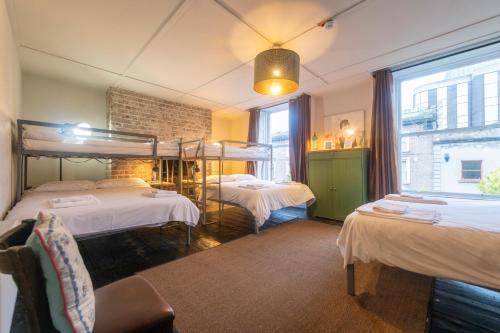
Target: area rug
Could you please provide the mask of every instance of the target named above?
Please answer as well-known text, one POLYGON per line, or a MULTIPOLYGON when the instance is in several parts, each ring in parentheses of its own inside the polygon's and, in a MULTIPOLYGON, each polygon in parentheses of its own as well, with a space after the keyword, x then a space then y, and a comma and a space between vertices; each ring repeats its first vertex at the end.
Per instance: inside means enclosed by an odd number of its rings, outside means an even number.
POLYGON ((430 278, 381 265, 369 264, 356 265, 357 296, 353 297, 346 294, 346 280, 341 255, 336 245, 336 239, 341 227, 311 221, 297 221, 267 230, 258 235, 250 235, 205 251, 144 271, 140 273, 152 283, 175 310, 175 324, 181 333, 196 332, 424 332, 431 285, 430 278))

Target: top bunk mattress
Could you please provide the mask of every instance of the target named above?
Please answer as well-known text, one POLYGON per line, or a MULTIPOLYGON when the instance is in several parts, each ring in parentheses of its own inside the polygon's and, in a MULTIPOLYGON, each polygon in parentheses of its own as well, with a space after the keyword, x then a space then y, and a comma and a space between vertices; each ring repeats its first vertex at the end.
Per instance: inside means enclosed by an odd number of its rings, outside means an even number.
POLYGON ((223 150, 222 145, 214 143, 212 144, 205 144, 204 149, 204 154, 195 146, 188 147, 183 149, 183 157, 190 158, 213 157, 222 157, 230 159, 249 160, 269 160, 271 156, 270 149, 265 147, 258 146, 246 147, 225 146, 223 155, 223 150))
MULTIPOLYGON (((92 137, 78 136, 65 136, 54 131, 44 129, 40 130, 26 129, 23 134, 23 150, 61 153, 70 153, 101 154, 113 154, 143 156, 151 156, 153 153, 153 143, 148 143, 136 142, 100 139, 92 139, 92 137)), ((179 147, 178 142, 174 140, 157 142, 157 156, 164 157, 178 157, 179 153, 179 147)))

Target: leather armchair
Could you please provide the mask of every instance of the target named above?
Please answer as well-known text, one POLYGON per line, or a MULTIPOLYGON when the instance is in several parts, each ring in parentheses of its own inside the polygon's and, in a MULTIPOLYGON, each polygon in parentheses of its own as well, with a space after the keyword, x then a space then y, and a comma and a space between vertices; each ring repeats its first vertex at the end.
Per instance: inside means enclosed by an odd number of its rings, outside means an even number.
MULTIPOLYGON (((93 333, 118 333, 161 332, 165 333, 176 332, 173 324, 175 316, 171 307, 148 281, 139 276, 133 276, 115 282, 95 290, 96 310, 96 318, 93 333)), ((18 226, 9 231, 0 237, 0 273, 12 275, 25 305, 28 326, 32 333, 42 333, 55 332, 50 315, 44 280, 40 265, 31 248, 24 245, 32 231, 35 220, 25 220, 18 226)))

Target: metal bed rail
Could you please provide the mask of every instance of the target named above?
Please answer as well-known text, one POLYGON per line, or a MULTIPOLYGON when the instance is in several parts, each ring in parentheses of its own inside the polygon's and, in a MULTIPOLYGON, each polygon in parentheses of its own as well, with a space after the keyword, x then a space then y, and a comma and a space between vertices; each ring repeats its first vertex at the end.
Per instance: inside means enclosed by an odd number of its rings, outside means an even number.
MULTIPOLYGON (((194 189, 194 200, 197 204, 201 203, 202 213, 202 224, 207 224, 207 220, 206 216, 207 210, 207 161, 218 161, 218 200, 209 199, 215 201, 219 203, 219 224, 221 224, 223 208, 224 203, 229 203, 222 200, 221 178, 224 170, 224 161, 238 161, 255 162, 259 161, 266 162, 270 162, 270 169, 269 176, 272 180, 273 172, 273 145, 255 142, 240 141, 234 140, 223 140, 219 141, 221 148, 221 152, 220 156, 216 156, 206 155, 205 145, 207 143, 205 137, 191 140, 181 141, 180 146, 180 165, 183 166, 184 161, 195 161, 194 169, 197 167, 196 161, 201 160, 202 165, 200 170, 202 174, 201 183, 196 180, 195 170, 192 171, 192 186, 194 189), (249 157, 227 156, 226 149, 230 145, 242 145, 246 148, 253 147, 263 147, 269 150, 269 154, 265 157, 249 157), (193 156, 187 156, 185 145, 195 146, 196 150, 193 156), (201 202, 196 195, 196 187, 201 184, 201 202)), ((182 176, 180 183, 179 190, 182 195, 183 191, 183 178, 184 174, 181 166, 180 173, 182 176)), ((257 223, 255 226, 255 233, 260 232, 257 223)))
MULTIPOLYGON (((38 157, 59 158, 59 177, 62 181, 62 159, 69 158, 110 159, 149 160, 176 160, 181 156, 160 156, 157 154, 158 150, 158 139, 156 135, 98 128, 77 127, 79 125, 70 123, 62 124, 49 122, 21 119, 17 119, 17 164, 16 187, 16 203, 20 200, 23 192, 26 188, 27 182, 28 157, 38 157), (36 126, 46 128, 59 129, 64 133, 72 132, 76 129, 92 133, 98 133, 103 135, 89 135, 88 138, 91 139, 121 142, 150 143, 152 146, 151 154, 144 155, 140 154, 102 153, 94 153, 63 151, 53 151, 25 149, 23 143, 25 126, 36 126)), ((68 135, 68 139, 72 137, 68 135)), ((73 137, 79 137, 74 135, 73 137)))

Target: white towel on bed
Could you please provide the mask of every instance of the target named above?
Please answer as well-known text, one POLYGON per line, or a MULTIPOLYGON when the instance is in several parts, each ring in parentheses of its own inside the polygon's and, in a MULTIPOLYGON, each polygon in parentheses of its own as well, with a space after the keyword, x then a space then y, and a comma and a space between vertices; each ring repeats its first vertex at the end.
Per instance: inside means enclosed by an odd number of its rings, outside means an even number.
POLYGON ((385 196, 385 199, 389 200, 405 202, 409 202, 427 204, 448 205, 448 202, 442 199, 435 198, 431 198, 422 196, 407 194, 389 194, 385 196))
POLYGON ((389 214, 396 214, 400 215, 405 213, 407 210, 408 206, 393 203, 382 201, 378 201, 374 203, 373 207, 372 207, 374 211, 376 211, 389 214))
POLYGON ((240 185, 237 187, 241 188, 253 190, 257 190, 262 189, 270 187, 264 184, 247 184, 245 185, 240 185))
POLYGON ((179 194, 175 191, 163 190, 153 189, 153 190, 143 193, 145 196, 153 198, 170 197, 177 197, 178 195, 179 194))
POLYGON ((394 213, 389 213, 383 212, 379 210, 373 209, 377 202, 373 203, 369 203, 359 207, 356 210, 359 214, 376 217, 399 220, 418 223, 431 224, 439 222, 441 218, 440 214, 434 210, 426 209, 420 209, 412 207, 407 207, 404 213, 400 214, 394 213))
POLYGON ((49 203, 50 207, 54 209, 74 207, 81 206, 96 205, 100 203, 99 199, 92 195, 83 195, 81 196, 74 196, 51 199, 50 198, 49 203))

